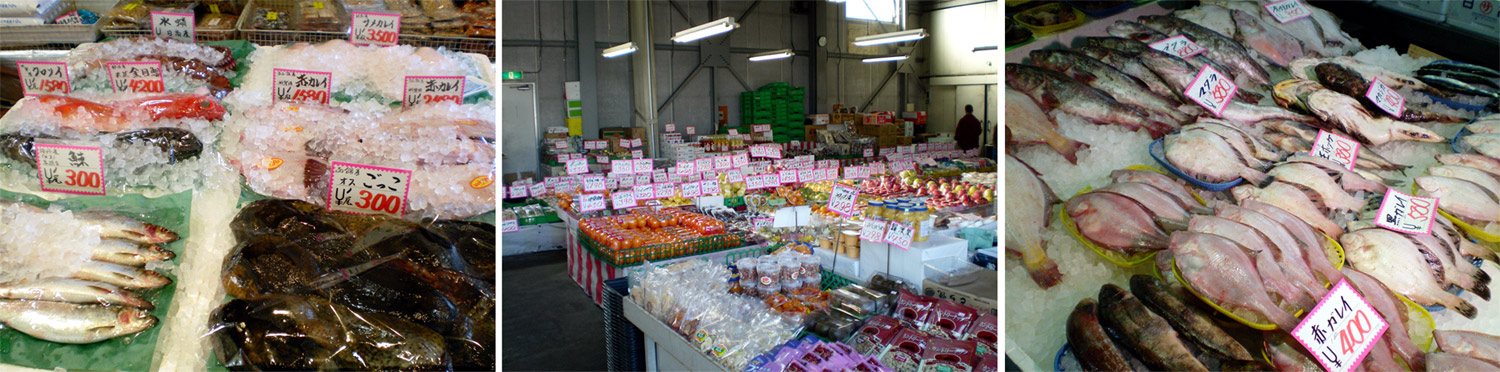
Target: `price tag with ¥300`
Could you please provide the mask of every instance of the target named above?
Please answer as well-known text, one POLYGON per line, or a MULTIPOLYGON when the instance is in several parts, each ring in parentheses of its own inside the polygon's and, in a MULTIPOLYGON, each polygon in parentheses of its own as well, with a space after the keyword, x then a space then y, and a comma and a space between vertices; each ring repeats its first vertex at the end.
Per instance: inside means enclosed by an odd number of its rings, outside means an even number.
POLYGON ((1349 170, 1353 170, 1361 146, 1359 142, 1353 140, 1324 130, 1320 130, 1310 150, 1310 155, 1317 157, 1328 159, 1345 167, 1349 170))
POLYGON ((1346 372, 1355 369, 1388 328, 1388 322, 1358 293, 1345 280, 1338 283, 1329 292, 1297 326, 1291 333, 1317 360, 1328 372, 1346 372))
POLYGON ((67 64, 62 62, 17 61, 17 65, 22 88, 23 96, 32 96, 46 94, 66 94, 71 93, 71 84, 67 64))
POLYGON ((843 216, 847 217, 853 214, 858 195, 858 190, 850 186, 841 184, 837 184, 833 189, 829 196, 828 209, 843 216))
POLYGON ((117 93, 163 93, 165 89, 160 61, 137 61, 133 62, 105 62, 112 90, 117 93))
POLYGON ((37 166, 41 189, 48 192, 90 195, 105 195, 102 161, 102 151, 100 147, 92 147, 42 143, 38 142, 33 144, 37 159, 37 166))
POLYGON ((381 214, 400 217, 405 213, 411 174, 412 170, 381 167, 335 161, 330 164, 331 177, 328 198, 329 210, 358 214, 381 214))
POLYGON ((302 102, 309 103, 328 104, 331 94, 331 72, 306 71, 275 68, 273 72, 273 101, 302 102))
POLYGON ((888 224, 884 237, 885 242, 892 244, 905 250, 909 250, 915 231, 912 227, 906 225, 898 222, 893 222, 888 224))
POLYGON ((370 12, 354 11, 352 15, 352 21, 350 31, 350 42, 357 45, 372 45, 389 46, 397 44, 400 27, 401 14, 376 13, 370 12))
POLYGON ((1220 116, 1238 90, 1237 85, 1226 75, 1205 64, 1193 81, 1183 93, 1186 96, 1215 114, 1215 116, 1220 116))
POLYGON ((1430 228, 1435 218, 1439 200, 1437 197, 1418 197, 1404 194, 1394 189, 1388 188, 1374 221, 1377 226, 1403 233, 1418 235, 1426 235, 1430 233, 1430 228))
POLYGON ((462 104, 462 96, 465 85, 465 78, 461 76, 407 76, 404 81, 402 107, 405 109, 420 104, 431 104, 443 102, 451 102, 455 104, 462 104))

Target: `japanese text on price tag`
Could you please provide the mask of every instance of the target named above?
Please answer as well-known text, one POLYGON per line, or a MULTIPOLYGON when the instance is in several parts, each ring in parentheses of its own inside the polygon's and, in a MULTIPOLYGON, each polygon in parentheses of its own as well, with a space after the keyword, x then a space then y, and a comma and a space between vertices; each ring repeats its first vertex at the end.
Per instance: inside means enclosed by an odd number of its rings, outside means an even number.
POLYGON ((1297 0, 1288 0, 1269 4, 1264 6, 1271 15, 1280 23, 1285 23, 1306 17, 1311 15, 1311 12, 1297 0))
POLYGON ((106 65, 112 89, 117 93, 163 93, 165 89, 160 61, 137 61, 135 62, 107 62, 106 65))
POLYGON ((1206 108, 1219 117, 1238 89, 1237 85, 1228 77, 1205 64, 1193 81, 1184 92, 1186 96, 1206 108))
POLYGON ((352 21, 350 31, 350 42, 357 45, 378 45, 385 46, 396 45, 400 29, 400 14, 375 13, 370 12, 354 11, 352 15, 352 21))
POLYGON ((504 233, 515 232, 519 230, 518 220, 514 219, 506 219, 502 221, 501 232, 504 233))
POLYGON ((632 160, 611 160, 611 173, 618 174, 629 174, 634 173, 633 168, 633 164, 634 164, 632 160))
POLYGON ((295 70, 278 68, 273 70, 273 97, 274 101, 304 102, 324 104, 328 104, 331 94, 331 72, 323 72, 295 70))
POLYGON ((513 185, 507 188, 508 192, 507 193, 510 198, 523 198, 528 197, 529 193, 527 187, 524 185, 513 185))
POLYGON ((548 185, 544 183, 533 183, 529 188, 529 192, 532 196, 537 197, 545 195, 548 189, 548 185))
POLYGON ((331 174, 328 200, 329 210, 360 214, 383 214, 398 217, 404 216, 411 170, 379 167, 334 161, 331 165, 331 174))
POLYGON ((635 139, 631 139, 631 147, 633 148, 640 147, 644 144, 643 143, 642 139, 636 138, 635 139))
POLYGON ((462 96, 465 85, 465 78, 461 76, 406 76, 404 83, 403 92, 404 90, 403 109, 420 104, 431 104, 441 102, 451 102, 457 104, 462 104, 462 96))
POLYGON ((1402 233, 1421 235, 1429 234, 1431 225, 1437 213, 1438 197, 1419 197, 1403 194, 1397 190, 1388 188, 1374 222, 1378 226, 1402 233))
POLYGON ((583 189, 590 192, 599 191, 603 191, 606 187, 606 182, 604 177, 600 176, 586 176, 583 180, 583 189))
POLYGON ((874 156, 874 150, 869 148, 865 148, 867 149, 863 149, 862 153, 863 157, 870 157, 874 156))
POLYGON ((823 178, 815 175, 816 170, 812 169, 802 169, 797 171, 797 179, 801 182, 814 182, 819 181, 823 178))
POLYGON ((601 193, 585 193, 580 195, 580 201, 579 212, 590 212, 604 209, 605 205, 605 196, 601 193))
POLYGON ((633 150, 630 152, 632 160, 633 159, 639 159, 644 157, 644 153, 643 150, 642 150, 636 149, 638 150, 633 150))
POLYGON ((692 161, 677 161, 675 169, 675 174, 684 175, 694 173, 696 172, 696 163, 692 161))
POLYGON ((838 184, 830 191, 827 209, 846 217, 853 214, 858 195, 858 190, 850 186, 838 184))
POLYGON ((736 183, 745 182, 742 170, 734 169, 726 172, 726 178, 727 182, 732 183, 736 183))
POLYGON ((771 132, 771 124, 756 124, 752 126, 752 131, 756 133, 765 132, 771 132))
POLYGON ((1349 170, 1353 170, 1359 152, 1361 147, 1360 143, 1351 139, 1326 131, 1320 130, 1310 150, 1310 155, 1327 159, 1344 166, 1349 170))
POLYGON ((886 230, 884 236, 885 242, 892 244, 905 250, 909 250, 910 245, 915 231, 912 227, 896 222, 890 222, 886 230))
POLYGON ((1180 58, 1187 59, 1204 52, 1205 48, 1189 39, 1183 35, 1178 35, 1149 44, 1151 48, 1176 56, 1180 58))
POLYGON ((681 193, 683 198, 694 198, 698 197, 702 195, 701 182, 691 182, 683 184, 681 188, 681 193))
POLYGON ((574 159, 568 160, 566 164, 566 172, 571 175, 577 174, 589 173, 588 163, 587 159, 578 158, 574 159))
POLYGON ((652 159, 635 159, 632 167, 635 173, 648 173, 653 171, 653 163, 652 159))
POLYGON ((781 184, 785 184, 794 183, 798 182, 798 171, 794 170, 781 170, 779 173, 779 180, 781 184))
POLYGON ((1379 108, 1395 117, 1400 117, 1404 109, 1404 97, 1375 78, 1368 87, 1366 97, 1379 108))
POLYGON ((702 181, 701 182, 701 191, 703 195, 717 195, 721 193, 719 185, 719 181, 716 179, 707 179, 702 181))
POLYGON ((64 94, 71 93, 71 84, 67 64, 62 62, 44 62, 18 61, 17 65, 22 88, 23 96, 31 96, 45 94, 64 94))
POLYGON ((701 172, 715 169, 715 159, 711 158, 700 158, 695 160, 696 164, 696 171, 701 172))
POLYGON ((665 127, 665 132, 669 133, 674 132, 675 132, 676 127, 674 123, 668 123, 664 125, 665 127))
POLYGON ((150 11, 152 25, 151 26, 153 35, 160 38, 171 39, 191 43, 195 43, 195 25, 194 14, 190 13, 178 13, 150 11))
POLYGON ((1293 331, 1292 335, 1309 351, 1313 354, 1327 372, 1347 372, 1357 367, 1386 330, 1389 325, 1373 307, 1345 281, 1340 281, 1316 306, 1293 331))
POLYGON ((664 182, 660 183, 656 183, 654 186, 655 190, 654 198, 670 198, 676 196, 676 188, 675 184, 664 182))
POLYGON ((33 143, 37 158, 37 167, 42 191, 74 194, 93 195, 105 195, 102 161, 102 151, 100 147, 90 147, 40 143, 33 143))
POLYGON ((743 167, 749 164, 749 154, 741 152, 734 155, 732 159, 732 167, 743 167))
POLYGON ((632 187, 632 189, 635 196, 635 200, 638 201, 650 200, 655 198, 655 189, 653 185, 649 183, 638 183, 632 187))
POLYGON ((615 209, 619 209, 635 207, 636 205, 636 194, 631 190, 626 190, 622 191, 611 193, 612 203, 615 209))
POLYGON ((730 156, 725 155, 723 156, 717 156, 711 159, 713 165, 712 169, 717 170, 724 170, 729 169, 732 165, 732 160, 730 156))
POLYGON ((756 218, 752 220, 752 227, 755 229, 767 228, 771 227, 774 220, 771 218, 756 218))
POLYGON ((635 185, 647 184, 651 183, 652 178, 650 174, 638 174, 635 178, 635 185))
POLYGON ((692 126, 687 126, 689 127, 685 127, 686 134, 691 135, 695 135, 696 129, 692 126))
POLYGON ((885 232, 887 228, 887 222, 876 219, 866 219, 863 223, 860 233, 860 239, 863 240, 878 243, 883 243, 885 232))
POLYGON ((54 19, 54 23, 60 25, 79 25, 83 24, 83 20, 76 9, 65 14, 54 19))

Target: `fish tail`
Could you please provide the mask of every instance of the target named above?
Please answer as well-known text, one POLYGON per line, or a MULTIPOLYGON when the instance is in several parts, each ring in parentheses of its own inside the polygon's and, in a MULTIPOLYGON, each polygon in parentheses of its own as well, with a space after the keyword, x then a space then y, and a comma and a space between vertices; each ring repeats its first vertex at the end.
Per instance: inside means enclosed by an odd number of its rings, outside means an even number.
POLYGON ((1179 231, 1184 231, 1188 230, 1188 225, 1185 221, 1176 220, 1153 216, 1152 219, 1160 228, 1169 233, 1179 231))
POLYGON ((1489 301, 1491 297, 1491 292, 1487 284, 1481 283, 1476 282, 1470 290, 1482 299, 1486 301, 1489 301))
POLYGON ((1477 309, 1470 303, 1454 295, 1444 292, 1442 300, 1440 301, 1443 305, 1456 311, 1461 315, 1469 319, 1474 319, 1477 314, 1477 309))
POLYGON ((1252 184, 1257 185, 1268 184, 1270 179, 1271 179, 1269 175, 1263 172, 1245 166, 1240 172, 1240 176, 1252 184))
POLYGON ((1033 281, 1043 289, 1047 289, 1061 283, 1062 275, 1056 263, 1042 252, 1039 246, 1029 250, 1039 252, 1036 256, 1041 257, 1029 257, 1024 259, 1025 265, 1028 272, 1033 281))
POLYGON ((1077 152, 1090 148, 1088 144, 1062 137, 1064 141, 1053 148, 1072 164, 1077 164, 1078 160, 1077 152))
POLYGON ((1491 250, 1469 242, 1464 241, 1460 243, 1460 248, 1465 254, 1493 262, 1500 262, 1500 258, 1497 258, 1496 252, 1491 250))

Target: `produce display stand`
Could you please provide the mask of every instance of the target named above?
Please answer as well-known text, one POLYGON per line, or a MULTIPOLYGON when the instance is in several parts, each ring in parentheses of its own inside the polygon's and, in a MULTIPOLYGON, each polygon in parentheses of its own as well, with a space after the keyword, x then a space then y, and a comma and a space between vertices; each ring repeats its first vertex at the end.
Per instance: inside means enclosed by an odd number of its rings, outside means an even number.
POLYGON ((645 335, 645 355, 646 371, 727 371, 722 365, 709 359, 706 354, 700 352, 683 337, 643 309, 634 300, 627 297, 623 300, 625 317, 645 335))

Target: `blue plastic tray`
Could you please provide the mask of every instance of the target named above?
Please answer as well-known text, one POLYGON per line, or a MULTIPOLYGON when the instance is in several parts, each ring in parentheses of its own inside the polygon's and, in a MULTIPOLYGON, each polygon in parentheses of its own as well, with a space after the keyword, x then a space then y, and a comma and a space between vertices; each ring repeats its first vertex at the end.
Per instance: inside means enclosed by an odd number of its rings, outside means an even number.
POLYGON ((1165 159, 1163 143, 1164 137, 1152 142, 1149 146, 1149 153, 1156 161, 1169 171, 1178 177, 1187 181, 1197 187, 1214 192, 1218 192, 1227 190, 1244 182, 1244 178, 1237 178, 1231 181, 1223 183, 1210 183, 1199 180, 1187 174, 1176 167, 1165 159))
POLYGON ((1478 105, 1470 105, 1450 100, 1421 91, 1419 92, 1435 101, 1443 104, 1451 108, 1479 112, 1486 112, 1486 106, 1478 105))
MULTIPOLYGON (((1469 152, 1470 149, 1466 146, 1460 147, 1460 139, 1474 133, 1465 127, 1458 132, 1450 142, 1450 148, 1456 153, 1464 153, 1469 152)), ((1472 119, 1470 123, 1473 123, 1472 119)))

